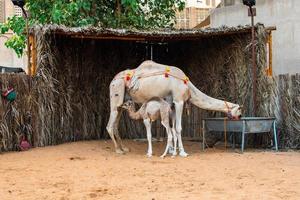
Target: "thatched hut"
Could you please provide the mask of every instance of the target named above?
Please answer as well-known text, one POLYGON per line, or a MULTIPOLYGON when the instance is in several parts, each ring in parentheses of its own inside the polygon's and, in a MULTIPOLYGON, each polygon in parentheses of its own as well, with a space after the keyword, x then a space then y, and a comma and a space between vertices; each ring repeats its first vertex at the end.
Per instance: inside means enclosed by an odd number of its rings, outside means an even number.
MULTIPOLYGON (((109 138, 105 129, 109 114, 109 84, 115 74, 124 69, 137 67, 141 62, 147 59, 152 59, 157 62, 176 66, 182 69, 199 89, 213 97, 239 103, 245 107, 244 114, 249 116, 253 106, 250 101, 252 97, 251 64, 250 48, 251 44, 251 27, 241 27, 198 30, 181 30, 137 31, 106 29, 92 27, 82 28, 70 28, 53 25, 36 26, 30 30, 32 47, 31 56, 31 70, 34 75, 32 79, 28 80, 29 84, 28 95, 24 95, 26 105, 23 113, 32 113, 31 127, 32 131, 32 143, 36 146, 42 146, 77 140, 90 139, 109 138)), ((275 116, 273 103, 274 91, 274 81, 272 77, 268 77, 265 72, 268 68, 266 46, 271 30, 258 24, 257 29, 257 40, 256 49, 258 61, 258 83, 257 94, 259 102, 257 114, 263 116, 275 116)), ((198 137, 201 133, 201 118, 209 116, 216 116, 222 114, 193 108, 190 116, 184 114, 183 125, 183 137, 198 137)), ((124 112, 120 126, 120 132, 123 138, 130 138, 145 137, 145 131, 141 123, 130 120, 124 112)), ((153 135, 164 135, 163 129, 157 124, 153 135)), ((17 141, 12 137, 6 137, 5 141, 17 141)), ((2 150, 14 149, 13 146, 2 148, 2 150)), ((14 128, 15 135, 19 132, 14 128)))

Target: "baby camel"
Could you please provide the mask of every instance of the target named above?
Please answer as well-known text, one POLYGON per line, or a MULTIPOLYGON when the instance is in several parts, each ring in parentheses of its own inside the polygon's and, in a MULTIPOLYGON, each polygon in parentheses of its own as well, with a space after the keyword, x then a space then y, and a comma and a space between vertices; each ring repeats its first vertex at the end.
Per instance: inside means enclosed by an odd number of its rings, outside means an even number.
POLYGON ((128 111, 129 116, 133 119, 137 120, 142 118, 147 131, 148 149, 147 156, 150 157, 152 156, 152 152, 151 127, 152 122, 160 118, 161 120, 162 125, 166 128, 166 131, 168 136, 166 148, 164 152, 161 156, 162 158, 166 156, 167 153, 169 148, 172 147, 172 134, 174 138, 174 147, 173 156, 177 155, 176 154, 176 151, 177 137, 175 129, 175 117, 172 111, 170 104, 161 98, 155 97, 146 102, 142 105, 138 111, 135 110, 135 106, 134 102, 130 101, 125 102, 122 106, 124 108, 128 111), (170 116, 172 117, 172 121, 173 125, 171 130, 169 119, 170 121, 170 116))

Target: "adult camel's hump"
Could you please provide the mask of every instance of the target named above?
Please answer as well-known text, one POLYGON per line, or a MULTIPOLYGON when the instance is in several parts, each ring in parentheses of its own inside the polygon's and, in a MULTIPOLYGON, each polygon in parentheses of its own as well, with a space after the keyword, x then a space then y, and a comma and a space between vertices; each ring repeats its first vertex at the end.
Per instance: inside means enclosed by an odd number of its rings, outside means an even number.
POLYGON ((177 67, 161 64, 155 62, 150 60, 147 60, 143 62, 136 68, 135 73, 136 75, 145 74, 150 74, 154 72, 165 72, 169 67, 170 71, 170 74, 175 75, 173 76, 179 77, 183 79, 184 79, 186 75, 185 74, 182 70, 177 67))

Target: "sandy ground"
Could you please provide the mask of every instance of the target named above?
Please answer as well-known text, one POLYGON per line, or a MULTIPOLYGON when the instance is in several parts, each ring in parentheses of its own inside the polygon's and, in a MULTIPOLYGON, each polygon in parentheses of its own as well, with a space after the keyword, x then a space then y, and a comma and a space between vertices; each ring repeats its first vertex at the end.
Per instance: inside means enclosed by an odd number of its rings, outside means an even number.
POLYGON ((163 152, 164 142, 154 143, 154 157, 149 159, 144 155, 147 147, 145 142, 124 141, 132 149, 127 155, 118 155, 113 152, 111 141, 91 141, 89 142, 78 142, 49 147, 32 149, 26 152, 15 152, 0 154, 0 200, 21 199, 120 199, 133 199, 137 200, 144 199, 150 200, 169 199, 272 199, 300 199, 300 152, 283 152, 277 153, 269 151, 248 150, 243 154, 236 153, 231 150, 210 149, 203 153, 200 149, 200 144, 195 142, 184 142, 187 152, 191 154, 188 158, 177 157, 173 158, 169 157, 162 159, 157 156, 163 152))

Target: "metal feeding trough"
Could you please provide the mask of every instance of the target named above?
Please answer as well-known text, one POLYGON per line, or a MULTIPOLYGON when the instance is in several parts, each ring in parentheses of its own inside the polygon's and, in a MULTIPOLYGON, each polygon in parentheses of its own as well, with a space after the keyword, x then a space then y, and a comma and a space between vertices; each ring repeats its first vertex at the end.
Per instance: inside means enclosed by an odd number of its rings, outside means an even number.
POLYGON ((227 118, 206 118, 202 121, 203 125, 203 150, 205 147, 205 134, 211 132, 211 131, 222 132, 227 132, 240 133, 242 134, 241 149, 242 153, 244 150, 244 145, 245 135, 251 133, 267 133, 273 131, 275 147, 276 151, 278 151, 277 137, 276 128, 276 119, 272 117, 243 117, 238 120, 231 120, 227 118))

